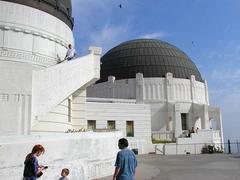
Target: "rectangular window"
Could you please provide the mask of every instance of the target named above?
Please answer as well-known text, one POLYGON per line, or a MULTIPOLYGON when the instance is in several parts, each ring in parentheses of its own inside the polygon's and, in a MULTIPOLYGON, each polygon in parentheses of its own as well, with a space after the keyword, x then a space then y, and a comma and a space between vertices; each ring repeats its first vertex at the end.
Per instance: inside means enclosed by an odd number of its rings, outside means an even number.
POLYGON ((107 121, 107 128, 110 129, 115 129, 115 121, 107 121))
POLYGON ((126 124, 126 133, 127 137, 134 137, 134 121, 127 121, 126 124))
POLYGON ((96 120, 88 120, 88 126, 87 124, 88 129, 90 129, 95 130, 96 128, 96 120))
POLYGON ((181 113, 181 120, 182 126, 182 130, 187 130, 187 113, 181 113))
POLYGON ((72 110, 72 102, 70 98, 68 100, 68 122, 71 122, 72 110))

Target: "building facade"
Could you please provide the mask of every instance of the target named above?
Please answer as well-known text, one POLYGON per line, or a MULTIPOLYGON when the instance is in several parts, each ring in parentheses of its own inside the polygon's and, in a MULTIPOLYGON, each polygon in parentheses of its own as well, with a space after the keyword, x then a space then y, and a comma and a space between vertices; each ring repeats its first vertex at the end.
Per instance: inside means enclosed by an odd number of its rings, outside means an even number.
POLYGON ((24 159, 35 144, 41 144, 45 147, 46 151, 45 155, 41 157, 38 161, 51 167, 44 173, 43 178, 47 180, 58 179, 62 168, 70 168, 70 179, 75 180, 81 179, 87 180, 109 175, 113 172, 113 165, 117 151, 117 141, 122 136, 121 132, 111 132, 107 133, 93 132, 64 133, 69 129, 79 130, 81 128, 87 128, 86 113, 86 87, 98 80, 100 76, 100 64, 101 48, 91 47, 86 55, 67 62, 58 63, 64 59, 67 49, 69 43, 74 46, 73 31, 72 33, 73 24, 71 0, 0 0, 0 7, 0 112, 0 176, 5 179, 13 180, 22 178, 24 159))
POLYGON ((210 106, 209 101, 207 81, 202 79, 201 75, 196 66, 186 54, 175 46, 163 41, 152 39, 138 39, 122 43, 108 51, 101 59, 101 78, 97 83, 87 88, 87 97, 92 97, 118 99, 128 99, 134 101, 136 105, 139 104, 149 105, 151 113, 151 136, 155 139, 177 141, 177 143, 209 143, 213 142, 218 143, 222 142, 223 138, 222 129, 222 123, 220 109, 210 106), (206 135, 200 135, 193 140, 189 135, 189 131, 193 128, 206 135))

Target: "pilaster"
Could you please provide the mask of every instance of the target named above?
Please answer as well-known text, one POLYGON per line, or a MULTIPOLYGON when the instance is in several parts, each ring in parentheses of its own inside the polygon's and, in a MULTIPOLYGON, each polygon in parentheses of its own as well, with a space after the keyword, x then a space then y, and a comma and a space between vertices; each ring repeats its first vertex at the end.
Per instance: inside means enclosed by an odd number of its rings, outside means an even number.
POLYGON ((136 76, 136 103, 139 103, 140 104, 144 102, 144 81, 143 74, 141 73, 137 73, 136 76))
POLYGON ((108 78, 108 82, 109 96, 108 94, 109 97, 107 98, 114 98, 115 96, 115 88, 114 90, 115 77, 113 76, 109 76, 108 78))
POLYGON ((191 95, 191 99, 194 104, 195 100, 195 76, 193 75, 191 75, 190 84, 191 88, 190 86, 191 95))
POLYGON ((175 121, 174 125, 175 131, 175 138, 177 138, 182 134, 181 121, 180 106, 180 104, 175 104, 174 110, 175 116, 175 121))
POLYGON ((205 102, 208 106, 209 104, 209 100, 208 89, 208 85, 206 80, 204 80, 205 94, 205 102))
POLYGON ((172 102, 173 100, 173 74, 171 73, 166 73, 166 88, 167 96, 166 100, 167 98, 167 102, 172 102))

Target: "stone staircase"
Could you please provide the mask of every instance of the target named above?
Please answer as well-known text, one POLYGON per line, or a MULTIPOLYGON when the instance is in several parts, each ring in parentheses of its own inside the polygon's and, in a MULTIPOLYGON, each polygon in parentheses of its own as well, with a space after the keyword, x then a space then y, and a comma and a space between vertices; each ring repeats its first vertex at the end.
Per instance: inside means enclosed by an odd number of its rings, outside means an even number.
POLYGON ((31 115, 32 119, 36 119, 40 115, 44 115, 50 111, 64 100, 70 96, 79 89, 85 89, 89 85, 97 81, 100 77, 100 62, 101 48, 93 47, 88 48, 90 52, 88 55, 74 59, 74 60, 64 62, 38 71, 34 71, 32 77, 32 106, 31 115))

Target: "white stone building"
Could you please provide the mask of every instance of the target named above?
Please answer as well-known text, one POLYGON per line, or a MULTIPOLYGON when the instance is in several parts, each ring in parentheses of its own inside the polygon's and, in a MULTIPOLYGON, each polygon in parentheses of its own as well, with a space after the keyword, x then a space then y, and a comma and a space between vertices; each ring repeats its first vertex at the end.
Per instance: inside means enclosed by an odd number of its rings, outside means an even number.
MULTIPOLYGON (((220 143, 223 141, 222 124, 220 109, 210 106, 209 102, 207 81, 202 79, 201 75, 196 66, 186 54, 175 46, 163 41, 151 39, 138 39, 122 43, 108 51, 101 59, 101 78, 97 83, 87 88, 88 101, 92 101, 92 97, 99 98, 98 101, 103 97, 105 102, 109 97, 113 102, 122 99, 134 102, 136 106, 141 104, 150 107, 151 115, 151 132, 147 124, 143 123, 140 118, 133 121, 134 132, 142 132, 151 134, 153 139, 170 140, 175 140, 177 144, 210 143, 220 143), (198 133, 192 134, 188 138, 189 130, 193 128, 198 129, 198 133)), ((126 121, 132 118, 126 117, 125 122, 117 119, 119 115, 116 113, 116 123, 123 125, 116 128, 125 131, 126 121)), ((95 109, 106 109, 101 103, 95 103, 95 109)), ((96 119, 102 119, 104 116, 103 110, 97 114, 96 119)), ((119 104, 119 109, 126 106, 125 104, 119 104)), ((138 133, 133 137, 138 138, 138 133)), ((89 107, 86 112, 91 111, 89 107)), ((139 113, 143 113, 140 109, 139 113)), ((105 117, 105 124, 107 119, 105 117)))
MULTIPOLYGON (((69 43, 74 44, 72 29, 74 24, 71 15, 71 0, 0 0, 0 123, 0 177, 6 177, 10 180, 21 179, 24 158, 34 144, 41 143, 46 149, 46 154, 39 160, 50 167, 44 175, 44 179, 57 179, 62 168, 67 167, 71 170, 70 179, 74 180, 83 179, 92 179, 112 174, 117 149, 117 141, 121 136, 129 139, 131 148, 137 148, 139 153, 147 153, 154 150, 151 142, 152 138, 176 140, 175 144, 184 144, 221 142, 223 136, 220 109, 209 106, 207 83, 202 80, 201 76, 193 62, 180 50, 170 44, 157 40, 135 40, 123 43, 112 49, 102 57, 101 76, 100 75, 100 64, 101 48, 90 47, 87 55, 68 62, 58 63, 65 55, 69 43), (64 133, 69 129, 77 130, 82 129, 110 129, 119 131, 103 132, 88 131, 74 134, 64 133), (184 132, 192 127, 197 127, 201 130, 189 138, 185 137, 184 132), (216 129, 210 129, 210 122, 213 118, 216 123, 216 129)), ((173 153, 171 148, 166 147, 168 152, 173 153)))
POLYGON ((44 177, 45 180, 59 179, 60 172, 62 168, 67 167, 71 170, 70 179, 75 180, 84 179, 86 180, 109 175, 113 172, 113 166, 117 150, 117 141, 122 136, 120 132, 111 132, 107 133, 95 132, 83 132, 75 134, 63 133, 69 129, 74 129, 87 128, 86 113, 86 87, 100 78, 100 64, 101 48, 93 47, 89 48, 89 54, 71 61, 58 64, 59 60, 63 60, 69 43, 74 44, 72 29, 73 27, 71 0, 0 0, 0 7, 0 115, 0 177, 6 179, 11 180, 22 179, 24 157, 29 153, 34 145, 40 143, 46 148, 46 152, 44 156, 40 158, 40 162, 49 166, 49 170, 45 172, 44 177))

